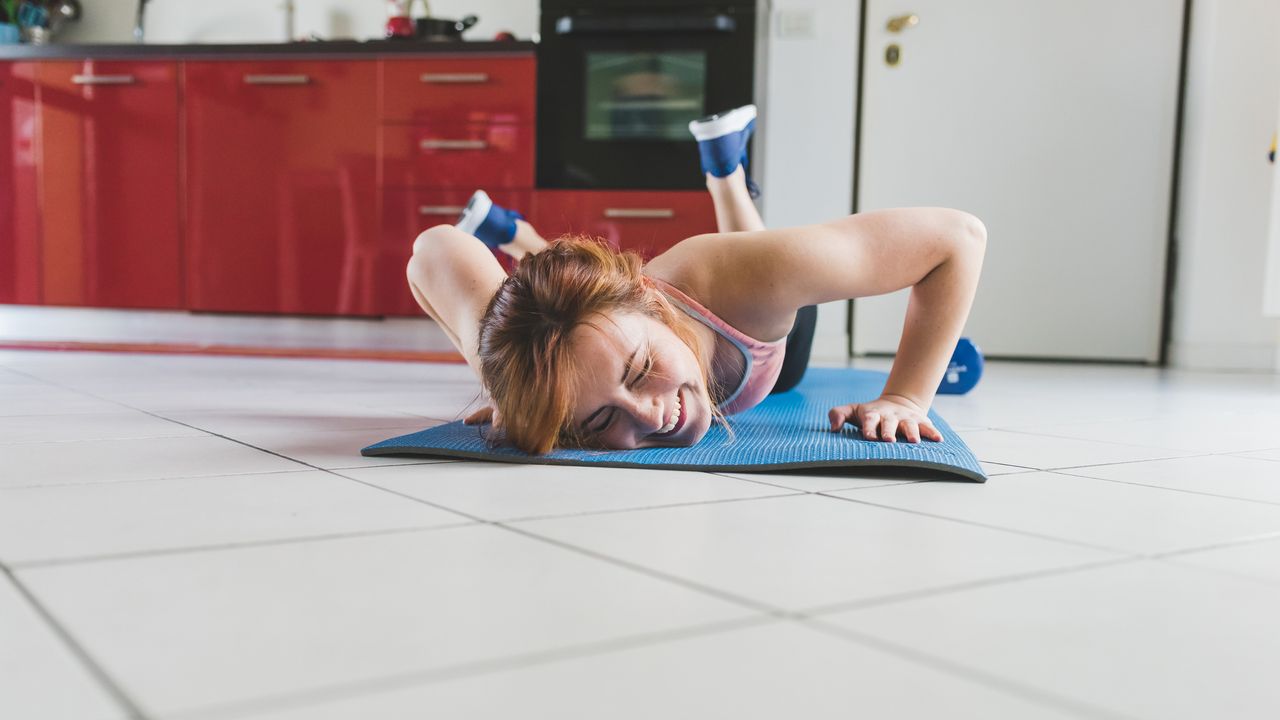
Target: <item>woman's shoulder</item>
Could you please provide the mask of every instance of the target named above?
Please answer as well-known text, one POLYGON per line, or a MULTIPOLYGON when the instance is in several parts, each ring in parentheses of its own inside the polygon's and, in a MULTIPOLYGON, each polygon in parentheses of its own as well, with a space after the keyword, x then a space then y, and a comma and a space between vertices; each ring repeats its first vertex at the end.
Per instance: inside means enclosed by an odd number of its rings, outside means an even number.
POLYGON ((751 274, 740 272, 740 258, 734 251, 732 234, 717 233, 695 236, 684 240, 649 261, 644 268, 644 274, 673 286, 724 321, 749 336, 766 341, 785 336, 793 323, 795 308, 779 307, 760 294, 759 288, 749 287, 751 274))

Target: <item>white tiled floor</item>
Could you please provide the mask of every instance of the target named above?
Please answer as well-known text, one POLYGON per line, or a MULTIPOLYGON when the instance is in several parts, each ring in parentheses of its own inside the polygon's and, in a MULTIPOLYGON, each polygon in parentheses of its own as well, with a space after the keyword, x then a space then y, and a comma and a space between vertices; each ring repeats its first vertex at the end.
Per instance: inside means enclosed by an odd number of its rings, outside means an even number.
POLYGON ((73 718, 636 718, 677 717, 1270 718, 1280 703, 1280 408, 1280 377, 1100 366, 993 363, 974 394, 939 398, 936 407, 972 446, 990 476, 989 483, 922 482, 920 474, 711 474, 362 458, 358 449, 373 441, 455 418, 477 395, 464 366, 402 363, 0 351, 0 718, 73 718))

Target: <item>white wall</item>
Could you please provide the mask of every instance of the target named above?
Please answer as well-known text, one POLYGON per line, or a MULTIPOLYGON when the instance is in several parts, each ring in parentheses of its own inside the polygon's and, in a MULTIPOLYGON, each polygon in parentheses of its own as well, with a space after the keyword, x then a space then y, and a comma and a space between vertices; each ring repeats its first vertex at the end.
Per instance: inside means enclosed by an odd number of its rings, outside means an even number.
POLYGON ((1171 356, 1174 366, 1204 369, 1280 370, 1280 320, 1263 315, 1263 292, 1273 170, 1265 159, 1280 105, 1280 4, 1272 0, 1197 0, 1193 3, 1192 32, 1188 60, 1188 78, 1182 149, 1182 175, 1177 223, 1178 265, 1175 288, 1171 356))
MULTIPOLYGON (((285 39, 284 0, 151 0, 147 7, 146 26, 148 41, 161 43, 212 42, 277 42, 285 39)), ((381 39, 386 17, 384 0, 295 0, 295 37, 304 37, 314 32, 323 38, 381 39)), ((537 32, 538 0, 433 0, 430 5, 433 16, 456 19, 468 14, 476 14, 481 21, 464 36, 472 40, 491 39, 498 31, 512 31, 519 39, 527 39, 537 32)), ((137 0, 96 0, 83 3, 85 15, 81 22, 69 26, 58 42, 131 42, 137 0)))

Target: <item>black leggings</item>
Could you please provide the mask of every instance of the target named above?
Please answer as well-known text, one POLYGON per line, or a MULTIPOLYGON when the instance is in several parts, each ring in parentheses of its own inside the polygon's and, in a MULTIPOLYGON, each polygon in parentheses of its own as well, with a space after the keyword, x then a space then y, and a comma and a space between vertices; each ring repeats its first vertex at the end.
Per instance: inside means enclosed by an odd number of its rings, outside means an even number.
POLYGON ((816 326, 817 306, 811 305, 799 309, 792 329, 787 337, 784 361, 779 376, 770 394, 788 391, 793 388, 801 381, 808 366, 816 326))

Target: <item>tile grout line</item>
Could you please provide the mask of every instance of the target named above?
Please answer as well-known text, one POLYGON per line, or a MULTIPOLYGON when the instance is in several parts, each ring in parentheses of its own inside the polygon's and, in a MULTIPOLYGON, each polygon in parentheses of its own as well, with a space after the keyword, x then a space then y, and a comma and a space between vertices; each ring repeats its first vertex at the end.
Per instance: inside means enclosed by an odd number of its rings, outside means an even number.
POLYGON ((0 574, 4 575, 16 590, 27 602, 83 667, 107 693, 127 714, 131 720, 147 720, 148 716, 115 679, 106 670, 71 634, 35 596, 8 566, 0 563, 0 574))
POLYGON ((1058 543, 1121 555, 1127 557, 1144 557, 1140 553, 1068 539, 997 525, 993 525, 985 523, 888 505, 855 498, 832 494, 827 490, 816 494, 833 499, 848 502, 852 502, 879 508, 976 527, 1015 534, 1058 543))
POLYGON ((90 555, 15 561, 10 561, 8 565, 17 570, 37 570, 46 568, 186 554, 194 554, 263 547, 271 547, 329 541, 425 533, 473 527, 483 523, 469 522, 459 522, 450 524, 423 526, 412 526, 352 532, 290 537, 199 545, 191 545, 90 555))
POLYGON ((219 720, 262 711, 314 706, 342 700, 503 672, 537 667, 580 658, 587 658, 694 638, 775 624, 784 624, 785 620, 758 615, 627 636, 622 636, 544 650, 477 660, 458 665, 415 671, 408 671, 351 682, 252 698, 166 713, 171 720, 219 720))
POLYGON ((960 664, 932 654, 819 620, 811 619, 798 619, 798 623, 809 627, 815 631, 878 650, 990 688, 999 690, 1038 704, 1084 714, 1104 720, 1136 720, 1135 716, 1126 715, 1073 698, 1046 691, 997 674, 960 664))
POLYGON ((1139 487, 1183 493, 1192 495, 1224 499, 1275 506, 1280 505, 1280 501, 1261 500, 1254 498, 1247 498, 1182 488, 1178 488, 1112 478, 1101 478, 1080 474, 1061 471, 1043 471, 1060 476, 1085 479, 1139 487))

